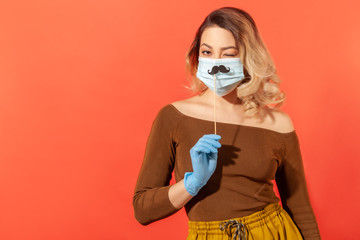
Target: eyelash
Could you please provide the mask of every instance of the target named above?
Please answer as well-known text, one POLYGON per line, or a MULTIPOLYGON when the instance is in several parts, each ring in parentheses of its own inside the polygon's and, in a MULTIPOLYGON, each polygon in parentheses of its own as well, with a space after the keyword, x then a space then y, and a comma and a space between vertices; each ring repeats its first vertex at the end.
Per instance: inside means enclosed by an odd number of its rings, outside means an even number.
POLYGON ((206 55, 212 52, 205 50, 201 52, 203 53, 202 54, 206 55))
MULTIPOLYGON (((211 52, 207 50, 203 50, 205 51, 202 51, 202 54, 206 55, 211 54, 211 52)), ((236 55, 234 54, 225 54, 225 56, 233 57, 236 55)))

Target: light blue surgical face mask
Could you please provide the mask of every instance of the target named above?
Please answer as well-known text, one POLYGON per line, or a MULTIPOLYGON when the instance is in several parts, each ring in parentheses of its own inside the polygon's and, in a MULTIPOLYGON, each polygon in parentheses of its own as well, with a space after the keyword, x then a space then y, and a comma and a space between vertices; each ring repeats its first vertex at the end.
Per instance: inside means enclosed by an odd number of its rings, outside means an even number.
POLYGON ((216 78, 215 83, 216 89, 215 93, 220 96, 224 96, 229 93, 233 90, 238 86, 239 82, 245 78, 243 71, 243 65, 241 62, 240 58, 229 58, 217 59, 205 58, 199 57, 198 70, 196 76, 210 89, 214 92, 214 73, 216 78))

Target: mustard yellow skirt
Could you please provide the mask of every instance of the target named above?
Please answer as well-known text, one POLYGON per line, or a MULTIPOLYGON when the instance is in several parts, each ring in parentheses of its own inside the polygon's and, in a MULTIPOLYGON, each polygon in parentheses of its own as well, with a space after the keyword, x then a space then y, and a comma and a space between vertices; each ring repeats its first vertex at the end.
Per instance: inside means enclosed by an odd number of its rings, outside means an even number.
POLYGON ((260 240, 264 239, 269 240, 281 240, 285 239, 294 240, 303 239, 300 232, 287 212, 277 203, 273 203, 268 205, 263 209, 248 216, 221 221, 211 221, 207 222, 195 221, 189 221, 189 231, 187 240, 238 240, 242 239, 251 240, 260 240))

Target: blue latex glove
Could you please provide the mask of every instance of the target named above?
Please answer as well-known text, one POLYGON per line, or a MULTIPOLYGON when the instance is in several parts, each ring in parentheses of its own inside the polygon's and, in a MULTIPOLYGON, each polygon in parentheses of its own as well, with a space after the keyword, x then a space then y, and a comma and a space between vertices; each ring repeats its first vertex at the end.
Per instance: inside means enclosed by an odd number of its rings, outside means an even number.
POLYGON ((187 191, 194 197, 198 192, 207 182, 215 171, 217 163, 218 151, 217 149, 221 147, 219 141, 221 138, 221 136, 213 134, 208 134, 200 138, 190 151, 191 161, 192 159, 193 172, 186 172, 184 179, 184 184, 187 191))

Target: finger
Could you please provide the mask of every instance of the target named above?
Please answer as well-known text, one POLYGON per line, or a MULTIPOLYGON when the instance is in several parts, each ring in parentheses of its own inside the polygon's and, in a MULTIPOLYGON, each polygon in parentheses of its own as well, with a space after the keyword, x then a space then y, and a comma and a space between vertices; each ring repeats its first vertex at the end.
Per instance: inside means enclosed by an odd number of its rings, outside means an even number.
POLYGON ((205 148, 209 149, 209 152, 213 152, 217 153, 218 152, 216 148, 210 144, 205 141, 200 141, 195 145, 201 146, 205 148))
POLYGON ((200 139, 203 138, 210 139, 215 141, 219 141, 221 138, 221 136, 213 134, 207 134, 209 135, 205 135, 200 138, 200 139))
POLYGON ((198 143, 190 150, 197 152, 198 153, 210 153, 210 149, 205 146, 202 145, 198 143))
POLYGON ((209 159, 208 170, 210 171, 214 171, 216 168, 217 162, 217 158, 211 158, 209 159))
POLYGON ((221 146, 221 145, 218 141, 204 137, 200 139, 199 142, 205 142, 216 148, 220 148, 221 146))
POLYGON ((221 138, 221 136, 216 134, 206 134, 202 136, 205 137, 215 140, 220 140, 221 138))

